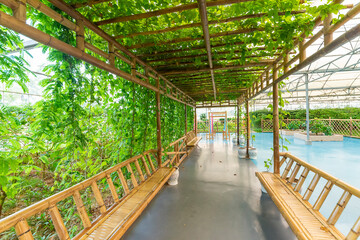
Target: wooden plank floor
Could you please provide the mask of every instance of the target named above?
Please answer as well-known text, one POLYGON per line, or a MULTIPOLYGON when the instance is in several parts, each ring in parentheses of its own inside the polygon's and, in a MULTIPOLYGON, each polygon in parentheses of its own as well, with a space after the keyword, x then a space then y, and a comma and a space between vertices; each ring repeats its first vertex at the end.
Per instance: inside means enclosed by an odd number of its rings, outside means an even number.
POLYGON ((87 237, 81 238, 84 239, 94 240, 103 239, 111 239, 115 233, 119 231, 123 231, 125 227, 124 225, 132 215, 136 213, 143 203, 147 201, 150 196, 156 189, 160 187, 161 182, 168 176, 171 170, 170 168, 161 168, 156 172, 144 183, 137 189, 135 193, 118 206, 112 213, 107 216, 106 220, 102 222, 99 226, 94 227, 88 231, 87 237))
POLYGON ((296 197, 294 192, 290 190, 286 184, 277 176, 275 174, 262 172, 263 173, 257 173, 258 178, 264 186, 275 203, 283 214, 285 218, 288 222, 292 229, 295 234, 300 239, 315 239, 320 240, 339 239, 343 239, 337 235, 332 233, 330 229, 324 224, 321 221, 309 207, 306 203, 302 202, 296 197), (291 218, 290 222, 287 218, 291 218))

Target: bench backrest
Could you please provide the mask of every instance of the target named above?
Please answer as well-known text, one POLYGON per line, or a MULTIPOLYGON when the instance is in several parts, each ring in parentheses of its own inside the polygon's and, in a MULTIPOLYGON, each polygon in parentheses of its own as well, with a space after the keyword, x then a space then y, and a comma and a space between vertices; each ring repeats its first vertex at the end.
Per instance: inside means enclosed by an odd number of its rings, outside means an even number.
POLYGON ((157 150, 149 150, 140 155, 131 158, 92 177, 84 181, 54 195, 48 198, 34 204, 1 220, 0 221, 0 234, 14 226, 16 233, 22 239, 32 239, 32 235, 27 219, 39 213, 45 212, 50 215, 53 224, 60 239, 69 239, 69 234, 65 226, 58 207, 58 203, 68 198, 72 197, 84 228, 85 229, 91 226, 91 222, 82 198, 80 194, 90 187, 99 208, 100 213, 104 213, 123 198, 127 196, 132 190, 144 181, 155 172, 157 168, 156 154, 157 150), (107 208, 103 196, 98 184, 105 181, 106 187, 110 190, 112 197, 112 205, 107 208), (114 185, 114 178, 118 181, 114 185))
MULTIPOLYGON (((360 199, 360 190, 344 182, 321 170, 294 156, 288 153, 280 153, 281 158, 280 165, 281 166, 286 163, 285 167, 281 168, 281 178, 293 185, 293 190, 301 196, 302 200, 306 202, 326 220, 329 225, 334 226, 340 217, 352 196, 360 199), (327 219, 318 212, 323 205, 330 192, 333 188, 334 185, 343 190, 343 193, 338 201, 329 217, 327 219), (308 202, 313 193, 320 179, 326 179, 326 183, 313 206, 308 202), (301 192, 302 187, 306 179, 310 172, 314 172, 314 176, 303 194, 301 192)), ((360 216, 359 216, 345 239, 357 239, 360 234, 360 216)))

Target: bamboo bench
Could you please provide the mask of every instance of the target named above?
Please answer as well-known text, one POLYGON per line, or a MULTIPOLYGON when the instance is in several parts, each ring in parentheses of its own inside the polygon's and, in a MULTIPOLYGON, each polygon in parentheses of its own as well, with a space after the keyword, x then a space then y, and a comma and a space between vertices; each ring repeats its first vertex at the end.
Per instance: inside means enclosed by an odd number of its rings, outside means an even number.
POLYGON ((72 198, 81 221, 83 228, 73 239, 119 239, 137 218, 166 182, 176 168, 170 167, 170 164, 179 165, 189 154, 186 150, 184 136, 169 146, 174 148, 174 152, 169 152, 168 156, 174 155, 173 157, 162 162, 161 166, 157 166, 157 150, 150 150, 127 160, 96 175, 78 184, 0 220, 0 233, 14 227, 18 238, 22 240, 34 239, 29 225, 27 219, 40 213, 44 213, 49 216, 54 227, 57 235, 60 240, 66 240, 70 239, 69 233, 64 223, 61 213, 60 202, 68 200, 72 198), (91 222, 86 205, 83 201, 84 196, 80 195, 87 190, 90 190, 98 209, 100 210, 100 214, 95 220, 91 222), (104 182, 106 185, 102 190, 107 187, 111 193, 108 197, 112 198, 113 204, 107 207, 104 201, 104 194, 98 184, 104 182), (119 197, 119 192, 123 192, 123 194, 119 197))
POLYGON ((186 143, 187 147, 193 147, 197 145, 202 138, 200 136, 198 137, 196 136, 194 131, 191 131, 187 133, 186 138, 186 143))
POLYGON ((353 240, 358 238, 360 234, 360 216, 346 237, 335 227, 335 223, 337 222, 346 206, 352 196, 360 198, 360 190, 355 188, 319 169, 288 153, 281 153, 282 159, 280 162, 280 166, 287 161, 286 168, 281 168, 282 172, 281 176, 273 173, 265 172, 257 172, 256 175, 286 220, 296 236, 300 239, 342 239, 353 240), (344 191, 330 215, 327 219, 320 213, 320 209, 325 201, 333 186, 336 186, 344 191), (313 206, 308 202, 321 178, 327 181, 313 206), (301 195, 303 184, 311 171, 314 175, 311 181, 303 195, 301 195))

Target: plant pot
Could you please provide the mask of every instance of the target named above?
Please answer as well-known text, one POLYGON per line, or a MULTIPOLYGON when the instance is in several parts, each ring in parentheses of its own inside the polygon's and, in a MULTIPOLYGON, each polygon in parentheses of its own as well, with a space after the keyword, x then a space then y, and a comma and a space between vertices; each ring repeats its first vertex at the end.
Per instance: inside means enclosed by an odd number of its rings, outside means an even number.
POLYGON ((240 146, 245 146, 245 144, 246 142, 244 137, 242 135, 239 140, 240 146))
POLYGON ((246 147, 239 147, 238 150, 238 157, 241 158, 246 158, 246 147))
POLYGON ((249 158, 252 159, 256 159, 257 157, 257 149, 253 147, 250 147, 249 150, 249 158))
POLYGON ((232 138, 232 142, 235 144, 237 144, 237 138, 232 138))
POLYGON ((179 172, 179 168, 177 167, 175 167, 176 169, 170 177, 167 182, 168 184, 174 186, 172 185, 176 185, 178 184, 179 172))

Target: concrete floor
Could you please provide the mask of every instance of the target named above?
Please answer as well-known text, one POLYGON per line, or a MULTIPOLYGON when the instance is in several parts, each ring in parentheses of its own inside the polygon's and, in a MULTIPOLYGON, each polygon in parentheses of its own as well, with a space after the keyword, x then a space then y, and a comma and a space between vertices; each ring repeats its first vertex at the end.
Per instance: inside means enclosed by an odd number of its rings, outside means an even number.
POLYGON ((212 240, 221 239, 263 239, 290 240, 296 238, 289 227, 268 195, 261 193, 260 183, 255 176, 256 167, 251 160, 238 160, 236 148, 232 143, 226 143, 221 140, 217 140, 213 143, 202 140, 197 148, 183 163, 180 168, 179 184, 175 186, 166 185, 154 199, 135 222, 122 239, 127 240, 154 239, 158 240, 167 239, 175 240, 200 239, 212 240))

